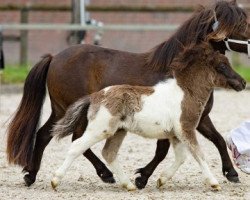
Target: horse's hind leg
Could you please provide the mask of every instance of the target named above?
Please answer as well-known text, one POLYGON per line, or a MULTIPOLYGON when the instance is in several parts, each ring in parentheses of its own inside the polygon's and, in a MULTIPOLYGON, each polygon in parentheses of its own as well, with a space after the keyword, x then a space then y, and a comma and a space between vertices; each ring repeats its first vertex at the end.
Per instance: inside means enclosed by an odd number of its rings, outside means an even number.
POLYGON ((135 190, 136 188, 134 184, 130 181, 128 177, 123 171, 121 166, 120 165, 118 160, 117 159, 117 154, 124 138, 126 135, 126 131, 124 130, 120 130, 116 132, 115 135, 109 138, 108 138, 102 151, 102 155, 113 171, 117 176, 122 186, 128 190, 135 190))
POLYGON ((168 139, 163 139, 165 140, 158 140, 157 142, 157 146, 156 150, 155 155, 152 161, 143 168, 142 168, 139 169, 135 172, 141 174, 135 179, 135 183, 138 189, 143 189, 146 185, 150 176, 151 176, 154 171, 159 164, 166 156, 168 152, 170 144, 168 139))
POLYGON ((205 116, 200 122, 197 129, 200 133, 214 143, 218 150, 220 154, 222 162, 222 169, 223 173, 229 181, 234 182, 239 182, 238 174, 234 168, 230 158, 228 154, 226 143, 222 136, 220 134, 215 128, 213 125, 209 116, 205 116))
POLYGON ((58 185, 59 185, 60 181, 63 177, 68 169, 71 165, 74 160, 88 149, 95 144, 108 137, 109 136, 105 133, 96 133, 96 130, 92 131, 89 131, 92 129, 87 129, 85 133, 81 137, 77 139, 72 143, 64 161, 63 165, 61 165, 55 173, 53 178, 51 182, 51 184, 54 190, 58 185))
POLYGON ((52 137, 50 134, 50 130, 52 129, 52 125, 55 123, 56 119, 53 112, 52 111, 51 115, 45 124, 38 130, 37 134, 34 148, 32 158, 28 166, 26 166, 23 170, 23 171, 28 173, 24 175, 24 180, 27 186, 29 186, 35 182, 37 173, 38 173, 40 166, 42 157, 44 150, 52 138, 52 137))
POLYGON ((174 175, 178 169, 184 162, 187 156, 186 155, 187 148, 186 150, 185 145, 176 138, 175 138, 171 140, 171 144, 173 145, 175 156, 175 160, 173 164, 165 171, 167 172, 163 172, 157 182, 157 187, 161 187, 163 185, 168 181, 166 180, 170 180, 174 175))

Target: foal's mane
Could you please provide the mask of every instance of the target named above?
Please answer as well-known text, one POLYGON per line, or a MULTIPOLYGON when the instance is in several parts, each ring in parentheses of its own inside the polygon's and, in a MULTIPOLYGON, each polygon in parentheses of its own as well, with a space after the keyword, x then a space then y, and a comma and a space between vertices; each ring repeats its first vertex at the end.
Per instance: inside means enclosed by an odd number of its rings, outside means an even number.
POLYGON ((235 1, 229 2, 224 1, 220 1, 209 7, 206 8, 201 6, 183 25, 179 27, 175 34, 167 40, 158 45, 150 51, 146 53, 147 65, 152 71, 158 71, 169 72, 169 66, 176 55, 180 52, 182 48, 191 44, 198 44, 203 41, 208 41, 214 37, 216 33, 227 33, 228 36, 235 32, 245 31, 247 26, 246 21, 247 16, 244 10, 237 6, 235 1), (215 15, 219 22, 219 28, 215 31, 212 30, 212 26, 215 21, 215 15))

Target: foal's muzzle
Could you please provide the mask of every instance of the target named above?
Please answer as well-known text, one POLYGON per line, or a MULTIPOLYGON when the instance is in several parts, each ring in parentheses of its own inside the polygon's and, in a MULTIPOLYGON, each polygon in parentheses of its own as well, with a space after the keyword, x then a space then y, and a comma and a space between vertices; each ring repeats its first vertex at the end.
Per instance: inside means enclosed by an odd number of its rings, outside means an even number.
POLYGON ((241 91, 245 89, 246 87, 246 81, 243 79, 230 79, 228 82, 228 83, 232 89, 234 89, 236 91, 241 91))

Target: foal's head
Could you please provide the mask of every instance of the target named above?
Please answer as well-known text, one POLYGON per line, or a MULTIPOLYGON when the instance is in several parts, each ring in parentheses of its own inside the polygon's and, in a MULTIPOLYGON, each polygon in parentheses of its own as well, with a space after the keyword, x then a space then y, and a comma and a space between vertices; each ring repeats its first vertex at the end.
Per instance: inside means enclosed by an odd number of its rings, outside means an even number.
POLYGON ((179 54, 172 64, 172 69, 176 77, 181 77, 178 79, 183 79, 188 80, 191 84, 195 81, 200 83, 198 84, 206 84, 211 87, 215 87, 230 88, 239 91, 243 90, 245 88, 246 84, 245 80, 233 70, 226 56, 222 54, 218 51, 214 51, 214 49, 207 43, 203 43, 198 45, 193 45, 183 50, 183 52, 179 54))

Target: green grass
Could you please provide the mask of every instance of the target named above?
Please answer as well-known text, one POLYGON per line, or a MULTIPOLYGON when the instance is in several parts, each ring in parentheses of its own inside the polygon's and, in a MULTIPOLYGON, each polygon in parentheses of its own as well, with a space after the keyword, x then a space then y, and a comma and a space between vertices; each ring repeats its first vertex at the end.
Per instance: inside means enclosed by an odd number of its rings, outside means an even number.
POLYGON ((248 83, 250 83, 250 68, 249 67, 245 67, 240 65, 241 66, 235 67, 235 69, 248 83))
MULTIPOLYGON (((29 67, 25 66, 26 67, 20 66, 6 66, 6 67, 3 71, 2 79, 1 82, 3 83, 10 84, 23 83, 30 70, 29 67)), ((240 65, 237 67, 235 67, 235 69, 246 81, 250 83, 250 68, 240 65)))
POLYGON ((9 84, 23 83, 24 82, 27 75, 30 70, 29 68, 25 66, 26 67, 14 66, 6 66, 4 70, 3 69, 2 79, 2 83, 9 84))

